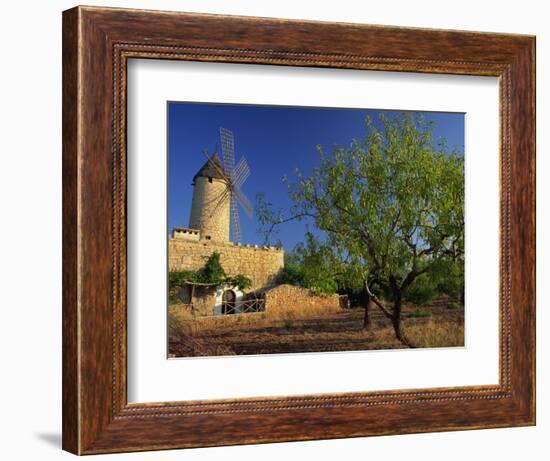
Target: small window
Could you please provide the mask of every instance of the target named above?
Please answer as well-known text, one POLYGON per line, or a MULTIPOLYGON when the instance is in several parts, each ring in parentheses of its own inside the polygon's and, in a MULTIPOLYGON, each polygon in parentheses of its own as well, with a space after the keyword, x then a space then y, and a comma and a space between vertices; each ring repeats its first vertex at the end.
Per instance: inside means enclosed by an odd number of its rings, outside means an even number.
POLYGON ((208 178, 209 183, 212 183, 213 182, 213 178, 211 177, 208 178))
POLYGON ((211 240, 211 236, 208 235, 206 236, 205 237, 206 240, 211 240))

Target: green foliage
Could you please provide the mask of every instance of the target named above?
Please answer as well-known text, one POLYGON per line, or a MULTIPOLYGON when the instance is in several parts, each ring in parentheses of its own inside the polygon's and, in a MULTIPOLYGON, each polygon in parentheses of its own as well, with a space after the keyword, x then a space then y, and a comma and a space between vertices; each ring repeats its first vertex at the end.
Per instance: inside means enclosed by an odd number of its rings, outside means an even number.
POLYGON ((214 252, 208 259, 203 268, 197 271, 178 271, 169 273, 169 286, 181 286, 185 281, 190 282, 212 284, 222 284, 227 278, 224 270, 220 262, 220 253, 214 252))
MULTIPOLYGON (((461 254, 463 250, 463 230, 464 160, 462 156, 442 150, 435 150, 432 145, 432 125, 419 116, 404 114, 391 118, 381 115, 382 129, 376 128, 371 119, 367 120, 367 134, 364 140, 354 140, 349 148, 336 148, 329 154, 319 145, 320 165, 309 177, 297 170, 297 182, 286 181, 294 204, 292 215, 298 219, 312 218, 319 229, 324 231, 351 255, 362 259, 381 274, 402 273, 412 266, 413 260, 426 256, 437 257, 450 252, 461 254)), ((281 214, 280 210, 270 212, 270 204, 259 199, 258 211, 260 220, 268 229, 272 225, 290 219, 281 214)))
POLYGON ((445 258, 441 258, 430 262, 429 270, 415 278, 414 282, 409 286, 405 294, 405 298, 409 301, 419 305, 428 304, 435 297, 443 293, 456 300, 460 300, 463 292, 464 282, 464 265, 462 260, 454 261, 445 258))
POLYGON ((228 277, 220 262, 220 254, 217 252, 213 252, 206 262, 204 267, 197 271, 189 271, 169 272, 169 303, 177 302, 177 292, 185 282, 190 282, 217 285, 222 285, 227 284, 236 287, 240 290, 245 290, 252 285, 251 279, 241 274, 232 277, 228 277))
POLYGON ((178 293, 182 286, 185 281, 190 281, 194 282, 198 281, 199 276, 198 272, 190 271, 176 271, 174 272, 169 272, 169 304, 174 304, 180 302, 178 295, 178 293))
POLYGON ((438 293, 438 288, 436 284, 429 274, 425 273, 416 278, 409 288, 407 290, 405 296, 408 301, 418 305, 424 305, 429 303, 438 293))
POLYGON ((335 271, 337 271, 338 259, 331 247, 319 241, 311 232, 307 232, 305 236, 305 242, 300 243, 295 247, 294 252, 302 262, 304 276, 303 281, 304 286, 311 289, 315 294, 331 294, 337 291, 338 285, 335 271))
POLYGON ((251 279, 241 274, 240 274, 233 277, 228 277, 225 281, 225 283, 232 286, 237 288, 242 291, 247 289, 251 287, 252 283, 251 279))
POLYGON ((203 283, 223 284, 227 278, 227 276, 220 262, 220 254, 214 251, 207 261, 203 269, 201 269, 199 277, 203 283))
POLYGON ((304 281, 305 277, 303 264, 299 256, 293 252, 286 252, 284 256, 284 266, 279 273, 277 277, 277 284, 289 284, 299 286, 304 286, 304 281))
POLYGON ((285 255, 285 266, 281 271, 278 277, 277 283, 287 283, 308 288, 315 294, 332 294, 336 292, 339 286, 338 284, 339 268, 341 264, 339 257, 334 252, 333 248, 323 242, 320 242, 311 232, 307 232, 305 236, 305 242, 301 242, 295 246, 293 250, 285 255))
POLYGON ((460 308, 459 304, 454 302, 449 302, 447 306, 447 309, 452 310, 458 310, 460 308))
POLYGON ((435 264, 432 272, 437 284, 438 293, 446 294, 456 300, 460 300, 463 298, 464 288, 464 262, 461 260, 455 262, 447 260, 442 260, 435 264))
POLYGON ((319 147, 321 165, 308 177, 299 172, 297 182, 288 185, 295 207, 294 214, 313 217, 317 226, 329 234, 332 242, 363 263, 378 279, 387 281, 392 275, 401 281, 415 268, 428 259, 434 261, 452 252, 463 253, 463 235, 464 157, 450 153, 435 151, 432 145, 432 126, 419 117, 405 114, 391 119, 381 116, 383 127, 380 131, 371 121, 367 120, 367 137, 362 141, 354 140, 349 148, 337 148, 330 154, 319 147))
POLYGON ((169 272, 169 286, 180 286, 184 281, 199 282, 199 273, 194 271, 181 271, 177 272, 169 272))

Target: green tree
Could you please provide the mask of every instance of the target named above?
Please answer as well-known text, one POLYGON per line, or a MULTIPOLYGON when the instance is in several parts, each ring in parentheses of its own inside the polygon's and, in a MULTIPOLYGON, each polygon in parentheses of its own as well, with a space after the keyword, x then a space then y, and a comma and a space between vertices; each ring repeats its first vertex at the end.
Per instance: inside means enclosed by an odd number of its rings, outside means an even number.
POLYGON ((289 283, 295 285, 299 285, 309 289, 316 294, 333 294, 338 290, 339 286, 338 280, 342 273, 341 257, 335 253, 334 248, 325 244, 315 237, 313 233, 307 232, 305 236, 305 241, 297 244, 290 253, 285 255, 285 265, 278 278, 278 283, 289 283))
POLYGON ((277 277, 277 284, 289 284, 299 286, 304 286, 304 268, 300 257, 293 250, 289 252, 285 252, 284 257, 284 265, 277 277))
POLYGON ((455 260, 449 259, 442 259, 433 265, 431 272, 434 280, 437 285, 438 293, 445 293, 457 301, 464 303, 464 261, 463 256, 455 260))
POLYGON ((328 153, 319 145, 320 164, 309 176, 297 170, 297 181, 288 181, 289 192, 294 204, 288 215, 270 211, 269 205, 260 200, 258 212, 267 237, 280 224, 292 219, 312 219, 317 227, 327 234, 327 244, 339 249, 348 259, 350 276, 358 277, 368 295, 369 303, 374 302, 391 321, 397 338, 406 345, 413 346, 402 329, 401 314, 404 296, 415 279, 428 271, 442 260, 459 261, 463 258, 464 240, 464 158, 455 152, 448 152, 444 144, 434 147, 432 141, 433 126, 421 117, 408 114, 402 114, 391 118, 380 116, 382 128, 377 128, 370 118, 366 123, 366 137, 362 140, 354 140, 349 148, 336 148, 328 153), (389 293, 392 305, 388 308, 377 294, 377 290, 389 293))

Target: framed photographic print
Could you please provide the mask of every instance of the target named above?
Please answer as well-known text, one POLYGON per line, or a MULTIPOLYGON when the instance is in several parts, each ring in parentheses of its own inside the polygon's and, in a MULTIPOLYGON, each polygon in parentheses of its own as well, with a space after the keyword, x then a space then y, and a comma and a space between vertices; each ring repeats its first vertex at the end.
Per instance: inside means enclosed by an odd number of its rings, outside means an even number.
POLYGON ((535 86, 534 37, 526 36, 86 7, 77 7, 63 13, 63 447, 71 453, 85 454, 528 425, 535 424, 535 86))

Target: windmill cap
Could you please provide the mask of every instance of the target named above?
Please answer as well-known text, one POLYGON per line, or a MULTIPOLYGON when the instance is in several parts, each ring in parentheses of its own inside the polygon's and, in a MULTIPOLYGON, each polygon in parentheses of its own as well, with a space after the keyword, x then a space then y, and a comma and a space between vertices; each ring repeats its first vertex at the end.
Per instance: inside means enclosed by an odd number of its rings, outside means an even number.
POLYGON ((207 160, 205 163, 195 175, 193 178, 193 185, 197 177, 207 177, 217 179, 225 179, 218 170, 224 171, 224 169, 220 159, 216 152, 210 159, 210 161, 207 160))

